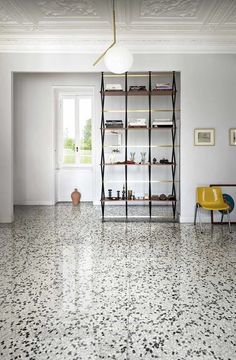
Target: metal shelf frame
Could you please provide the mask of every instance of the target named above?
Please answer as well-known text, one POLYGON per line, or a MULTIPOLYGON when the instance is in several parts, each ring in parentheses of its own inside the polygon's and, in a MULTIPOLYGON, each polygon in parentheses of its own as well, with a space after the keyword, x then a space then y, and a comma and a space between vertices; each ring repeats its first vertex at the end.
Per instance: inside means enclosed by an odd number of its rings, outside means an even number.
MULTIPOLYGON (((159 146, 157 145, 152 145, 152 130, 159 130, 161 129, 152 128, 152 112, 172 112, 172 118, 173 126, 165 129, 171 131, 171 145, 162 145, 161 147, 172 147, 171 160, 168 165, 171 167, 171 180, 165 181, 172 183, 172 188, 171 195, 173 196, 174 200, 165 201, 171 204, 172 208, 172 220, 176 221, 177 196, 176 183, 180 183, 176 178, 176 170, 177 166, 176 149, 180 146, 176 144, 177 129, 176 122, 176 112, 180 111, 180 109, 176 109, 176 95, 177 91, 176 84, 176 76, 175 71, 162 73, 148 71, 146 74, 130 74, 126 73, 122 75, 104 74, 104 72, 101 73, 101 125, 100 129, 101 133, 101 161, 100 165, 101 171, 101 201, 102 221, 105 221, 109 216, 105 216, 105 203, 117 202, 125 205, 125 216, 121 217, 117 215, 117 219, 120 218, 127 220, 133 216, 129 216, 128 205, 136 200, 128 200, 128 178, 128 168, 131 164, 127 164, 128 156, 127 149, 133 146, 128 145, 128 136, 130 129, 128 126, 128 113, 133 112, 148 112, 148 126, 142 130, 148 130, 148 163, 144 165, 148 166, 148 199, 147 199, 149 210, 149 217, 144 216, 143 218, 153 221, 155 218, 158 221, 159 216, 153 216, 152 211, 152 206, 153 202, 158 202, 158 200, 152 200, 152 183, 156 182, 152 180, 152 169, 154 164, 152 164, 152 148, 159 146), (113 164, 107 164, 105 160, 105 132, 114 130, 112 131, 122 130, 124 133, 124 146, 122 146, 125 150, 125 163, 123 165, 125 170, 124 173, 125 199, 108 201, 105 192, 105 167, 113 164), (124 77, 124 90, 118 94, 124 96, 125 100, 123 110, 112 110, 109 112, 120 112, 124 113, 124 128, 111 129, 106 128, 105 123, 105 113, 110 111, 105 108, 105 98, 111 94, 105 92, 104 77, 124 77), (128 98, 130 94, 128 90, 128 77, 148 77, 148 89, 144 96, 148 96, 148 110, 132 110, 128 109, 128 98), (160 96, 166 95, 171 97, 172 109, 152 109, 152 97, 153 93, 152 86, 152 77, 159 76, 166 76, 167 74, 172 76, 172 91, 168 91, 166 94, 160 93, 160 96)), ((154 94, 158 97, 158 92, 154 94)))

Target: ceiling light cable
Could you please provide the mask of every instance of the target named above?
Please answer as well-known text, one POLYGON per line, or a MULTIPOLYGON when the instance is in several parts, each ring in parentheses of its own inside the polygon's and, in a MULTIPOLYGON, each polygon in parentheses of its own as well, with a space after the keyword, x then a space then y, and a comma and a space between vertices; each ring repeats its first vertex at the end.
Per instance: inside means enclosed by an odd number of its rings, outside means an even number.
POLYGON ((112 16, 113 20, 113 43, 102 53, 94 63, 93 66, 95 66, 106 54, 116 43, 116 22, 115 5, 115 0, 112 0, 113 6, 113 18, 112 16))

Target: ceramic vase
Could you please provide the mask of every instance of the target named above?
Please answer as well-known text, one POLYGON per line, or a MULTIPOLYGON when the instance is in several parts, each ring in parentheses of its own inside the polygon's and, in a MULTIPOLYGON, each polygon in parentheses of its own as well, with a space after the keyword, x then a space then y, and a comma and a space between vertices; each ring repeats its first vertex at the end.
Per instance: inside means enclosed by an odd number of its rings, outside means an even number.
POLYGON ((80 203, 81 193, 79 192, 78 191, 76 187, 72 193, 71 192, 71 197, 73 205, 76 206, 80 203))

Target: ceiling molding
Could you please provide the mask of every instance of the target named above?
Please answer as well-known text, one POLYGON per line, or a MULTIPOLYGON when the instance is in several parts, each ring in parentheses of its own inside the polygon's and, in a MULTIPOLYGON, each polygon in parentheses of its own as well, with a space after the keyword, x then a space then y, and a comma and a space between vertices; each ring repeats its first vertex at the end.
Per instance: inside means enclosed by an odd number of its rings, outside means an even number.
POLYGON ((96 17, 97 13, 95 7, 95 0, 73 0, 69 1, 65 0, 36 0, 35 2, 44 16, 50 18, 61 18, 69 16, 70 17, 96 17))
POLYGON ((140 8, 140 17, 159 17, 157 18, 163 17, 167 18, 168 17, 179 17, 183 18, 190 17, 196 17, 200 6, 202 2, 201 0, 168 0, 170 1, 162 0, 158 0, 158 6, 156 0, 142 0, 140 8))
MULTIPOLYGON (((175 35, 167 37, 162 37, 158 39, 153 38, 145 39, 132 39, 120 40, 121 43, 129 48, 134 53, 150 53, 154 54, 163 53, 228 53, 236 54, 236 41, 235 37, 227 37, 227 41, 224 37, 220 39, 199 37, 187 36, 185 38, 177 39, 175 35)), ((27 37, 23 39, 9 38, 7 41, 0 37, 0 52, 33 53, 79 53, 84 54, 99 53, 108 47, 109 41, 90 38, 85 40, 81 38, 65 39, 60 38, 38 37, 36 43, 35 38, 27 37)))
MULTIPOLYGON (((230 0, 117 0, 116 5, 118 40, 126 45, 135 53, 236 53, 236 0, 230 0)), ((0 52, 75 53, 99 53, 109 46, 112 39, 111 8, 111 0, 3 0, 0 5, 0 52)))

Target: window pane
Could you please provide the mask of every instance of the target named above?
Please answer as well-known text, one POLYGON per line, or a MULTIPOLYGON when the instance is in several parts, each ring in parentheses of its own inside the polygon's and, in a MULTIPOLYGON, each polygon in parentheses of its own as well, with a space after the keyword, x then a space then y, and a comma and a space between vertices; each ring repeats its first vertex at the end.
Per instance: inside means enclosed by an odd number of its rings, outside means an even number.
POLYGON ((91 99, 86 98, 88 99, 80 99, 79 102, 79 113, 80 125, 79 123, 80 131, 80 163, 83 164, 91 164, 92 162, 92 119, 91 121, 92 115, 92 104, 91 99))
POLYGON ((75 149, 75 99, 63 99, 63 137, 64 141, 63 156, 63 163, 66 164, 75 164, 76 160, 75 149))

